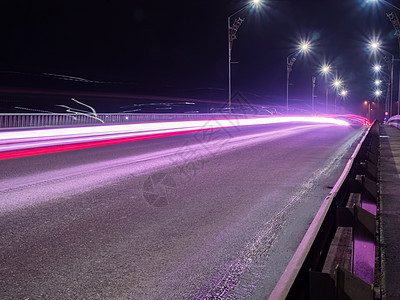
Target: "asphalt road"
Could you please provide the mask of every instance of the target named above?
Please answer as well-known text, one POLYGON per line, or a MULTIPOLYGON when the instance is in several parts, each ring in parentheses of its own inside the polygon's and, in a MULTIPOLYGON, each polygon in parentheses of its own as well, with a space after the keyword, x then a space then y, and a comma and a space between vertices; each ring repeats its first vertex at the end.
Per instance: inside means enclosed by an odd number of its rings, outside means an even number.
POLYGON ((243 128, 219 129, 145 141, 0 161, 0 299, 262 299, 268 296, 281 275, 324 198, 336 181, 365 129, 360 128, 299 124, 281 124, 243 128))

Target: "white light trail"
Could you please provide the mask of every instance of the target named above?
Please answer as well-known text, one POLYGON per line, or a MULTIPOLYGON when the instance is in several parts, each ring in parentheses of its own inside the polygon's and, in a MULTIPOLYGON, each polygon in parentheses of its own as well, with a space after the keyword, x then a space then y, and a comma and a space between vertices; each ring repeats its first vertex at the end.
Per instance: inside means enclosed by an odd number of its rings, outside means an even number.
POLYGON ((4 153, 0 156, 0 159, 30 155, 37 155, 33 153, 47 153, 71 150, 72 148, 76 149, 126 142, 135 140, 155 138, 195 131, 244 126, 276 124, 294 122, 310 123, 340 126, 350 126, 346 121, 330 117, 300 116, 282 116, 278 117, 260 117, 236 119, 232 118, 204 120, 161 122, 134 124, 112 125, 87 126, 81 127, 57 128, 26 130, 17 130, 0 132, 0 153, 4 153), (14 151, 25 151, 25 154, 12 153, 14 151), (41 151, 42 148, 48 148, 45 152, 41 151), (58 147, 58 149, 52 149, 47 147, 58 147), (29 151, 34 149, 39 149, 40 151, 29 151))
POLYGON ((328 124, 343 126, 350 126, 346 121, 329 117, 299 116, 284 116, 280 117, 260 117, 244 119, 215 119, 207 120, 185 121, 162 122, 134 124, 112 125, 90 126, 79 127, 57 128, 46 129, 24 130, 0 132, 0 144, 12 140, 12 141, 30 138, 35 138, 67 137, 101 135, 124 133, 130 133, 135 134, 140 133, 145 134, 160 130, 170 131, 183 130, 209 129, 213 128, 243 126, 275 124, 293 122, 302 122, 328 124))

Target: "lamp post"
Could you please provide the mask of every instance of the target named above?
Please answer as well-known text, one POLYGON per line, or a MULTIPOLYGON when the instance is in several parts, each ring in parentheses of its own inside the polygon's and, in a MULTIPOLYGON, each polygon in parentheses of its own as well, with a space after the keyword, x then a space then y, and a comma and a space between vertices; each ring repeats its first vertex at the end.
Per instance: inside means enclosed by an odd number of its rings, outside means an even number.
POLYGON ((367 116, 369 121, 371 122, 371 112, 370 114, 371 108, 371 101, 367 100, 368 101, 364 101, 364 104, 368 104, 368 112, 367 116))
POLYGON ((342 81, 340 79, 336 79, 333 81, 333 85, 336 91, 335 98, 334 109, 334 113, 336 113, 337 101, 337 96, 339 88, 342 86, 342 81))
POLYGON ((286 60, 287 68, 287 72, 286 91, 286 109, 288 114, 289 108, 289 86, 290 72, 291 72, 293 68, 293 64, 294 64, 296 60, 298 55, 301 53, 306 53, 309 51, 310 47, 310 43, 308 42, 301 42, 297 50, 289 55, 286 60))
POLYGON ((328 96, 329 92, 328 87, 328 78, 327 78, 331 71, 331 69, 330 65, 324 64, 321 68, 321 73, 325 76, 325 80, 326 96, 325 94, 326 100, 326 114, 328 111, 328 96))
POLYGON ((343 98, 347 96, 348 92, 346 89, 344 89, 340 91, 340 94, 343 98))
MULTIPOLYGON (((385 104, 386 110, 387 111, 389 112, 389 116, 391 116, 391 108, 393 100, 393 90, 394 70, 394 55, 383 49, 381 49, 381 45, 380 43, 376 41, 372 41, 370 44, 370 48, 376 53, 376 52, 380 52, 384 54, 384 58, 387 64, 390 71, 390 100, 385 104), (392 57, 391 58, 390 60, 387 56, 388 56, 392 57)), ((374 71, 376 72, 380 72, 381 68, 381 66, 377 64, 375 65, 374 66, 374 71)))
MULTIPOLYGON (((395 31, 395 35, 397 36, 399 44, 399 51, 400 49, 400 23, 396 14, 392 12, 388 14, 387 15, 387 16, 391 22, 394 27, 395 31)), ((400 8, 396 6, 385 0, 371 0, 371 2, 376 3, 382 2, 391 7, 395 9, 400 11, 400 8)), ((399 77, 399 82, 398 97, 398 101, 400 98, 400 75, 399 77)), ((399 116, 400 112, 400 108, 398 105, 397 113, 399 116)), ((392 96, 394 95, 391 95, 391 105, 389 106, 392 106, 392 102, 393 100, 392 96)), ((390 117, 390 112, 389 115, 390 117)))
POLYGON ((343 102, 345 101, 343 100, 347 97, 348 93, 348 90, 344 88, 342 88, 342 89, 339 93, 339 94, 341 97, 343 102))
POLYGON ((232 97, 232 90, 231 71, 231 67, 232 61, 231 63, 233 41, 238 38, 236 36, 237 31, 242 23, 243 23, 245 19, 240 17, 236 19, 235 20, 233 24, 231 26, 231 18, 237 14, 242 11, 250 5, 259 5, 261 2, 261 0, 253 0, 245 5, 241 8, 232 14, 227 18, 228 28, 228 107, 229 113, 231 113, 232 97))
POLYGON ((314 75, 312 78, 312 113, 314 116, 315 112, 314 105, 315 94, 316 78, 314 75))

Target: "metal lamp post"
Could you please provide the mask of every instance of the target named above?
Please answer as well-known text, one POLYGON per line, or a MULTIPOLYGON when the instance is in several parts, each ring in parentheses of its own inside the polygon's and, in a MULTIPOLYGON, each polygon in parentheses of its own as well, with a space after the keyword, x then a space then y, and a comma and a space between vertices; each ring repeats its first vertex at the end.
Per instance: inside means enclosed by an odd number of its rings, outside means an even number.
MULTIPOLYGON (((381 49, 380 44, 379 42, 371 42, 370 44, 370 48, 375 52, 380 52, 384 54, 384 59, 387 64, 390 71, 390 100, 385 104, 386 110, 389 114, 390 117, 391 115, 392 106, 393 98, 393 90, 394 70, 394 55, 383 49, 381 49), (388 57, 389 55, 391 58, 390 60, 388 57)), ((374 70, 375 72, 379 72, 381 68, 380 67, 379 65, 374 65, 374 70)))
POLYGON ((367 108, 368 108, 368 112, 367 116, 369 121, 371 122, 371 112, 370 114, 371 110, 371 101, 367 100, 369 101, 364 101, 364 103, 368 105, 367 108))
POLYGON ((229 113, 231 113, 232 97, 232 92, 231 71, 231 67, 232 61, 231 63, 233 41, 238 38, 236 36, 237 31, 242 23, 243 23, 245 19, 240 17, 236 19, 235 20, 233 24, 231 26, 231 18, 235 15, 242 11, 250 5, 257 5, 261 3, 261 1, 259 0, 253 0, 229 16, 228 16, 227 20, 228 26, 227 25, 228 33, 228 107, 229 113))
POLYGON ((314 116, 315 112, 314 105, 315 94, 316 78, 314 75, 312 78, 312 113, 314 116))
POLYGON ((291 72, 293 68, 293 64, 294 64, 296 60, 298 55, 301 53, 305 53, 309 51, 310 47, 310 43, 308 42, 303 42, 298 46, 298 50, 297 50, 286 57, 287 71, 286 92, 286 109, 288 114, 289 108, 289 92, 290 76, 290 72, 291 72))
POLYGON ((334 109, 334 113, 336 113, 337 105, 337 96, 339 89, 342 85, 342 81, 338 79, 335 79, 333 83, 333 85, 335 88, 336 92, 335 96, 334 109))
MULTIPOLYGON (((400 50, 400 23, 396 14, 392 12, 387 14, 386 14, 389 19, 391 22, 395 30, 395 35, 397 36, 399 44, 399 52, 400 50)), ((385 0, 371 0, 371 2, 379 3, 380 2, 384 3, 389 6, 395 9, 400 11, 400 8, 385 0)), ((391 90, 391 100, 389 112, 393 109, 391 108, 393 101, 393 91, 391 90)), ((398 97, 398 101, 400 98, 400 75, 399 77, 399 82, 398 97)), ((398 116, 400 113, 400 107, 398 104, 397 112, 398 116)), ((393 78, 392 80, 391 89, 394 89, 393 88, 393 78)), ((393 65, 393 61, 392 59, 392 63, 393 65)), ((389 115, 390 117, 390 112, 389 115)))
POLYGON ((328 98, 329 94, 328 83, 328 75, 330 74, 331 70, 331 66, 326 64, 321 67, 321 73, 325 76, 325 80, 326 96, 325 94, 326 102, 326 114, 328 111, 328 98))

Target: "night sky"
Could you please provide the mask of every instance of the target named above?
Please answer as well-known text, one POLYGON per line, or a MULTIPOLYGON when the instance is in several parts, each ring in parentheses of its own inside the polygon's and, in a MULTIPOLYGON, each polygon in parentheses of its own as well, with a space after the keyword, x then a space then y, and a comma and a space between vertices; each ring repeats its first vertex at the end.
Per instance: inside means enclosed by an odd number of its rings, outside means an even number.
MULTIPOLYGON (((160 94, 167 90, 170 95, 183 96, 187 90, 192 96, 194 91, 203 89, 219 91, 219 97, 227 97, 227 17, 248 2, 239 0, 147 1, 114 1, 108 0, 86 1, 55 1, 1 0, 0 5, 0 32, 1 40, 0 55, 1 87, 22 86, 49 88, 62 87, 61 79, 40 81, 43 73, 57 74, 78 77, 100 82, 93 86, 83 84, 66 88, 80 89, 113 90, 117 92, 160 94), (110 85, 106 82, 123 83, 123 85, 110 85)), ((286 100, 286 57, 295 50, 298 42, 303 39, 312 40, 312 52, 298 58, 291 74, 290 98, 311 99, 311 77, 316 74, 321 63, 326 61, 331 63, 335 73, 342 77, 350 94, 347 100, 351 103, 360 103, 365 99, 372 99, 372 77, 371 66, 374 60, 365 47, 372 36, 380 37, 385 49, 398 57, 398 44, 392 25, 386 15, 391 9, 382 5, 367 5, 364 0, 313 1, 301 0, 264 1, 261 9, 248 9, 237 15, 245 18, 233 46, 233 61, 239 61, 233 67, 233 90, 275 99, 283 104, 286 100)), ((317 101, 322 101, 324 94, 323 78, 318 76, 316 92, 317 101)))

